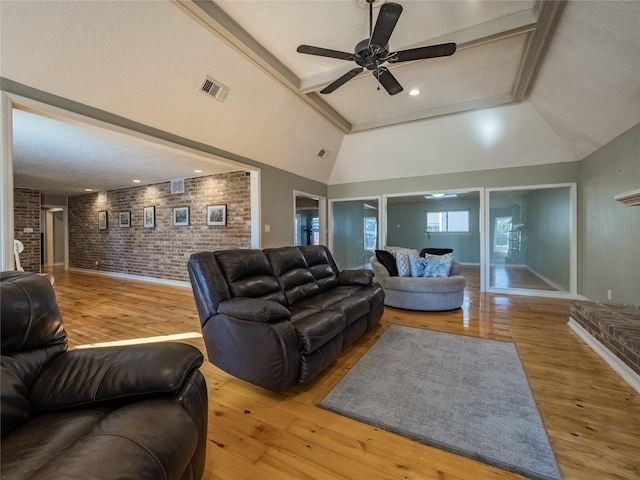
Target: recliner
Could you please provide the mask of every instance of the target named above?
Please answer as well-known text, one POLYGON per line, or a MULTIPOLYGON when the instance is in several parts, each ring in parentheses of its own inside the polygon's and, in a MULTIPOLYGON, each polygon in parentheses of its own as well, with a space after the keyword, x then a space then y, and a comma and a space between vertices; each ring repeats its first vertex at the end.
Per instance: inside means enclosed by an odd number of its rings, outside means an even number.
POLYGON ((67 337, 53 288, 47 279, 35 274, 20 272, 3 272, 0 276, 1 325, 2 329, 1 384, 1 466, 3 479, 55 480, 166 479, 200 479, 204 471, 208 412, 206 382, 199 368, 204 358, 197 348, 185 344, 169 343, 83 349, 67 351, 67 337))

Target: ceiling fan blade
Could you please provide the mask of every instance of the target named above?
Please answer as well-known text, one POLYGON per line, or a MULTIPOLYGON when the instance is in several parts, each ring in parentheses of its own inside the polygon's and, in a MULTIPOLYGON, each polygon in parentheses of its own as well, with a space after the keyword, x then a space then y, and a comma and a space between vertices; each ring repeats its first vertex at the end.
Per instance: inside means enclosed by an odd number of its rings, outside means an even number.
POLYGON ((456 50, 456 43, 444 43, 446 44, 441 44, 398 51, 389 61, 389 63, 394 63, 439 57, 448 56, 452 55, 456 50))
POLYGON ((383 67, 378 70, 373 70, 374 75, 390 95, 394 95, 399 93, 403 91, 403 88, 389 70, 383 67))
POLYGON ((394 29, 403 10, 401 5, 393 3, 384 3, 381 8, 373 31, 371 35, 370 45, 377 45, 382 47, 386 47, 394 29))
POLYGON ((327 94, 331 93, 351 79, 361 73, 365 69, 361 67, 357 67, 352 69, 348 72, 330 84, 320 91, 321 94, 327 94))
POLYGON ((301 45, 297 47, 297 52, 312 55, 334 58, 338 59, 351 61, 355 61, 356 56, 352 53, 345 52, 323 48, 305 45, 301 45))

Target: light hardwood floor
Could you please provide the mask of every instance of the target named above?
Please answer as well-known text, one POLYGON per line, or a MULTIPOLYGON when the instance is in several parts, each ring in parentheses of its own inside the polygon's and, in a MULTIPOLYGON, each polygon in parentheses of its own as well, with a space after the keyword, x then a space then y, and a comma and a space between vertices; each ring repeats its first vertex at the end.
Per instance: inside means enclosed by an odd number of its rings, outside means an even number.
MULTIPOLYGON (((516 346, 565 480, 640 479, 640 396, 566 326, 569 309, 569 301, 518 296, 479 294, 478 279, 471 274, 463 308, 451 312, 427 313, 387 308, 380 325, 367 333, 340 355, 338 360, 310 385, 291 389, 283 394, 274 394, 231 377, 206 361, 202 368, 209 390, 209 441, 204 479, 226 480, 311 479, 517 479, 522 477, 427 446, 320 409, 315 406, 371 346, 390 323, 514 342, 516 346)), ((55 287, 72 348, 86 344, 200 331, 191 289, 55 269, 55 287)), ((206 356, 202 338, 185 340, 200 348, 206 356)))

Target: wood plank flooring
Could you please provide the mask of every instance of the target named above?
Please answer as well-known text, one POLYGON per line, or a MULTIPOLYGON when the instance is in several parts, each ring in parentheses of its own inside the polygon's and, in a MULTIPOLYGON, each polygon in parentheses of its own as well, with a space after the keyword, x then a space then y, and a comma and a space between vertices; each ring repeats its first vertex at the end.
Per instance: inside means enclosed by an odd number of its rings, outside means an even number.
MULTIPOLYGON (((208 362, 202 367, 209 389, 209 440, 204 480, 324 479, 330 480, 435 479, 518 479, 523 477, 418 443, 323 410, 315 406, 368 349, 391 323, 473 336, 514 342, 516 346, 565 480, 640 479, 640 396, 566 326, 570 303, 565 300, 478 293, 479 280, 470 271, 463 308, 451 312, 429 313, 387 308, 380 325, 367 333, 340 355, 337 361, 309 386, 293 388, 283 394, 274 394, 231 377, 208 362)), ((72 349, 85 344, 200 331, 191 289, 55 269, 55 287, 72 349)), ((202 338, 185 340, 199 348, 206 355, 202 338)))

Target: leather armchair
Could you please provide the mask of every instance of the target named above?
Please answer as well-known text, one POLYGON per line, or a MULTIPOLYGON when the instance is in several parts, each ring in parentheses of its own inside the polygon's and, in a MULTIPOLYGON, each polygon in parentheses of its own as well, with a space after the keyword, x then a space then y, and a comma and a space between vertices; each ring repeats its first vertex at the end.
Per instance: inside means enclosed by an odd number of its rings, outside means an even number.
POLYGON ((186 479, 201 478, 204 468, 207 426, 207 393, 205 380, 198 368, 204 360, 199 350, 187 344, 167 343, 84 349, 67 351, 67 337, 52 286, 45 277, 22 272, 2 272, 0 280, 2 342, 1 369, 2 434, 1 459, 3 479, 186 479))

